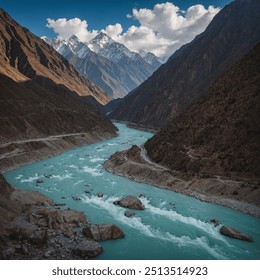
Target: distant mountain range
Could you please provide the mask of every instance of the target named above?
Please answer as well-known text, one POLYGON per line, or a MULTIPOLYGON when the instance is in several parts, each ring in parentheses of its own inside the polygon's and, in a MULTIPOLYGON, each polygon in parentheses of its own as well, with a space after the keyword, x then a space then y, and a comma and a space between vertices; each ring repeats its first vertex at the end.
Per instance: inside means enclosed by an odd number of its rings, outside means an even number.
POLYGON ((151 77, 121 100, 115 101, 107 105, 110 112, 110 118, 131 122, 148 127, 159 128, 164 126, 170 121, 181 114, 196 100, 207 91, 214 81, 224 73, 231 65, 237 61, 251 49, 260 39, 260 0, 237 0, 224 7, 215 17, 203 33, 199 35, 190 43, 182 47, 171 56, 168 61, 157 70, 151 77))
POLYGON ((45 41, 73 64, 78 71, 88 79, 92 81, 102 88, 108 95, 114 98, 122 97, 135 88, 148 78, 161 64, 160 59, 153 54, 141 50, 140 54, 131 51, 123 45, 115 41, 106 34, 101 32, 87 44, 82 43, 75 35, 66 40, 52 39, 45 37, 41 37, 45 41))
POLYGON ((81 144, 109 137, 115 136, 116 127, 96 109, 92 104, 106 104, 110 99, 100 88, 80 75, 77 71, 68 61, 42 40, 13 20, 4 10, 0 9, 0 108, 0 146, 1 154, 5 154, 0 159, 11 165, 16 153, 21 153, 20 162, 28 160, 24 150, 35 151, 39 148, 45 149, 45 157, 53 148, 56 152, 76 146, 79 141, 81 144), (62 145, 58 146, 59 140, 52 144, 41 143, 37 145, 33 142, 22 148, 15 142, 28 139, 45 137, 62 134, 71 134, 74 133, 82 133, 81 141, 71 140, 67 142, 62 138, 62 145))

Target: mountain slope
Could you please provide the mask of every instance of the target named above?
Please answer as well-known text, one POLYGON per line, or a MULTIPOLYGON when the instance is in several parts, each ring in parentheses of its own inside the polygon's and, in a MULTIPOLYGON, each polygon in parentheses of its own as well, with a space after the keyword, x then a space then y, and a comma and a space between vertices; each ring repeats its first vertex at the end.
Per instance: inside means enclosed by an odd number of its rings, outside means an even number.
POLYGON ((168 123, 172 118, 176 117, 187 109, 199 96, 203 94, 214 81, 230 66, 237 61, 253 47, 260 38, 260 2, 257 0, 237 0, 223 8, 215 17, 204 32, 198 36, 190 43, 184 46, 179 50, 147 80, 136 89, 134 93, 125 97, 120 105, 109 116, 114 119, 124 120, 150 127, 161 127, 168 123))
POLYGON ((99 86, 110 96, 114 98, 123 97, 130 91, 135 88, 146 79, 160 66, 160 62, 155 55, 145 53, 143 58, 138 54, 132 52, 122 45, 114 41, 106 34, 101 32, 87 44, 82 43, 74 34, 72 37, 66 40, 52 39, 42 37, 46 42, 52 46, 62 55, 71 62, 82 75, 94 82, 99 86))
POLYGON ((72 65, 47 44, 14 21, 9 15, 0 9, 1 54, 9 63, 10 65, 29 78, 35 80, 39 83, 42 83, 45 87, 48 86, 45 79, 41 82, 41 77, 49 78, 50 79, 57 84, 65 85, 69 90, 74 91, 81 96, 93 96, 100 104, 105 104, 111 99, 106 96, 102 90, 78 74, 78 73, 72 65))
POLYGON ((192 175, 195 173, 206 174, 207 176, 218 175, 233 177, 251 178, 255 179, 260 177, 260 168, 259 164, 260 160, 260 132, 259 128, 260 118, 260 104, 259 100, 260 84, 260 42, 256 47, 238 63, 216 81, 204 96, 203 96, 184 113, 174 120, 145 144, 149 157, 153 160, 168 167, 173 170, 181 171, 192 175))
POLYGON ((16 165, 52 155, 76 146, 115 136, 116 129, 110 121, 85 100, 90 98, 92 103, 95 98, 104 104, 108 99, 100 89, 78 74, 74 68, 66 60, 47 44, 14 21, 4 11, 0 10, 0 94, 0 169, 11 168, 16 165), (49 136, 60 136, 60 138, 55 139, 49 136))

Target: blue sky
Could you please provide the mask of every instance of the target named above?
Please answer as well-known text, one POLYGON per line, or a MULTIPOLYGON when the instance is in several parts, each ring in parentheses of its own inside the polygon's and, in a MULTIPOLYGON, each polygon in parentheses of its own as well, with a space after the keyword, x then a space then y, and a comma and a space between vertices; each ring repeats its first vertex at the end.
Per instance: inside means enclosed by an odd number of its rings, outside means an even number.
MULTIPOLYGON (((168 1, 158 0, 67 0, 0 0, 0 6, 5 10, 17 21, 38 36, 54 37, 66 34, 57 27, 58 22, 53 22, 51 27, 46 27, 47 22, 47 18, 54 20, 62 18, 68 19, 78 18, 82 21, 86 21, 88 31, 105 29, 109 25, 120 24, 116 27, 121 33, 115 34, 115 27, 110 27, 114 30, 110 35, 114 39, 126 44, 129 48, 142 47, 142 41, 149 41, 149 44, 145 44, 143 48, 161 55, 168 52, 172 52, 174 48, 169 50, 164 47, 168 44, 167 37, 156 38, 156 36, 148 35, 141 40, 142 34, 149 32, 149 28, 156 34, 160 31, 147 27, 147 23, 142 14, 137 12, 135 16, 127 17, 128 14, 132 14, 133 7, 138 11, 145 8, 152 11, 155 5, 159 3, 165 3, 168 1), (127 33, 129 27, 133 26, 142 27, 133 31, 133 28, 127 33), (161 48, 156 48, 155 43, 156 39, 161 48), (52 32, 56 29, 56 33, 52 32)), ((185 11, 190 7, 201 3, 207 10, 210 5, 221 8, 232 1, 230 0, 172 0, 171 3, 176 6, 185 11)), ((171 35, 172 39, 180 42, 175 46, 177 47, 193 38, 195 34, 202 31, 217 12, 211 11, 200 28, 192 23, 187 34, 187 41, 183 40, 178 37, 176 39, 173 32, 171 35)), ((95 32, 87 36, 85 33, 85 38, 90 38, 94 36, 95 32)), ((166 27, 161 26, 161 31, 166 27)), ((182 29, 180 33, 185 33, 182 29)), ((79 31, 76 35, 81 34, 79 31)), ((159 18, 158 20, 164 20, 159 18)))
MULTIPOLYGON (((46 27, 47 22, 46 19, 51 18, 55 19, 62 18, 72 18, 76 17, 87 20, 90 29, 101 29, 110 24, 114 24, 119 21, 125 29, 131 25, 137 23, 125 16, 131 12, 133 8, 152 8, 155 4, 167 2, 168 1, 153 0, 139 0, 134 1, 128 0, 63 0, 59 1, 55 0, 0 0, 0 6, 4 9, 17 21, 24 26, 28 28, 35 34, 39 36, 54 36, 53 31, 46 27)), ((190 6, 197 4, 202 4, 207 7, 210 5, 221 7, 232 1, 230 0, 175 0, 173 1, 169 1, 178 6, 182 9, 186 9, 190 6)))

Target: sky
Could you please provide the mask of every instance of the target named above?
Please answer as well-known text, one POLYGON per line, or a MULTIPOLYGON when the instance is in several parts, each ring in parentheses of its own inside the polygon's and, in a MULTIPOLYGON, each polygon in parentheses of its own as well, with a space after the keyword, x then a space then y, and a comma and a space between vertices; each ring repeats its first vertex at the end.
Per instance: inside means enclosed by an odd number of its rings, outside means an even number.
POLYGON ((100 30, 104 31, 115 40, 124 44, 133 51, 137 51, 141 49, 152 52, 161 57, 170 55, 182 45, 189 42, 198 34, 204 31, 207 26, 212 19, 224 6, 233 1, 229 0, 174 0, 170 1, 156 0, 63 0, 59 1, 53 0, 0 0, 0 7, 10 14, 17 22, 26 27, 33 33, 40 37, 43 36, 54 38, 66 39, 75 34, 82 42, 87 42, 97 35, 100 30))

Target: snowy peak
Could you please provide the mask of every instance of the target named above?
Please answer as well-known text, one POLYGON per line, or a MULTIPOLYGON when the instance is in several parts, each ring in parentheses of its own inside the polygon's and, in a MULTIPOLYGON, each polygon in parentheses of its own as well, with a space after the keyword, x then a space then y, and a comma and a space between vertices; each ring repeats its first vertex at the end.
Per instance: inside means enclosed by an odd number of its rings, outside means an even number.
POLYGON ((139 52, 138 52, 141 57, 148 63, 156 67, 159 67, 163 62, 161 59, 154 54, 150 52, 146 52, 144 49, 140 49, 139 52))
POLYGON ((105 48, 110 45, 116 43, 114 40, 105 33, 104 32, 100 32, 99 34, 88 43, 89 48, 93 51, 97 53, 102 49, 105 48))
POLYGON ((70 62, 74 65, 77 70, 84 76, 98 85, 111 96, 115 97, 115 98, 124 96, 129 92, 138 86, 152 74, 161 64, 156 60, 156 56, 152 54, 145 54, 144 58, 136 52, 130 51, 127 47, 120 43, 115 41, 104 32, 100 32, 97 36, 87 43, 81 42, 79 38, 74 35, 69 38, 64 40, 56 39, 51 39, 46 37, 42 37, 43 40, 50 45, 70 62))
POLYGON ((81 42, 77 36, 76 35, 72 35, 69 39, 70 42, 75 42, 76 44, 81 42))
POLYGON ((91 51, 87 46, 87 45, 80 41, 78 37, 74 35, 73 35, 68 39, 61 40, 59 39, 51 39, 44 36, 45 37, 41 37, 44 41, 50 45, 57 51, 62 55, 66 57, 67 56, 71 53, 76 54, 78 57, 83 58, 87 57, 91 51))
POLYGON ((124 45, 117 42, 113 40, 113 39, 103 32, 100 32, 97 36, 90 41, 87 45, 90 49, 98 54, 107 58, 116 63, 117 63, 124 58, 130 58, 131 60, 135 60, 140 56, 136 53, 131 51, 126 47, 124 45))
POLYGON ((91 51, 106 58, 110 60, 115 63, 123 62, 125 60, 137 61, 147 63, 157 69, 161 64, 160 59, 153 54, 140 49, 139 53, 130 51, 127 47, 122 44, 115 41, 109 36, 105 32, 100 32, 97 36, 87 43, 82 43, 77 36, 73 35, 68 39, 61 40, 59 39, 51 39, 44 36, 43 35, 42 39, 51 46, 62 55, 67 56, 69 52, 71 52, 81 58, 84 58, 90 55, 91 51))

